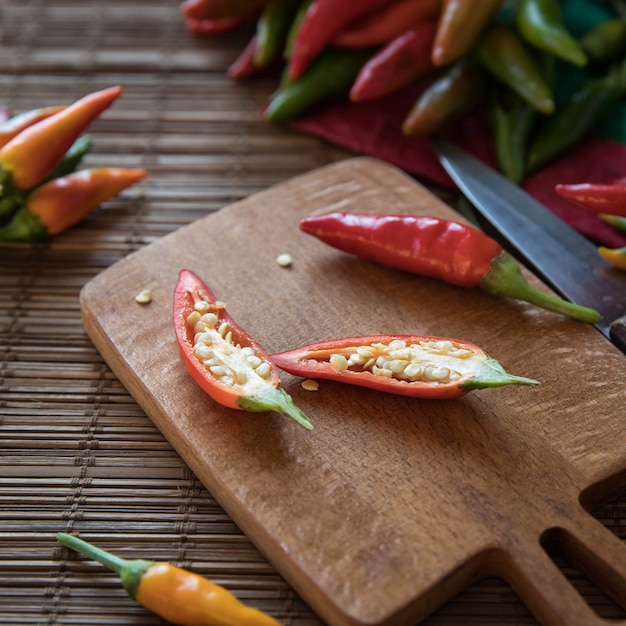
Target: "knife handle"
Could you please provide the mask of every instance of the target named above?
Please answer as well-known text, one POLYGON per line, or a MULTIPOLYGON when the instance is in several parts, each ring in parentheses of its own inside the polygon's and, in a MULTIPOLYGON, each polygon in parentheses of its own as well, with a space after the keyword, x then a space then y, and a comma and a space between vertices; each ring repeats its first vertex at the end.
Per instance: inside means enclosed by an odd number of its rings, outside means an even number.
POLYGON ((609 332, 612 342, 618 347, 626 354, 626 315, 617 319, 611 323, 609 332))

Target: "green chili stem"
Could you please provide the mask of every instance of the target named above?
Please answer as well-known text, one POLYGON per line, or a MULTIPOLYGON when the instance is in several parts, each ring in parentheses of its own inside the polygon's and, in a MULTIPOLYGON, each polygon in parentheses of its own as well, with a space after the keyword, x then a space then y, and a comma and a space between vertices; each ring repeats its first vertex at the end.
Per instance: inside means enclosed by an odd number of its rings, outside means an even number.
POLYGON ((119 557, 84 541, 72 535, 64 533, 58 533, 57 540, 63 545, 95 561, 117 573, 120 577, 122 584, 130 596, 134 598, 138 586, 142 576, 155 562, 139 559, 130 560, 119 557))
POLYGON ((512 384, 531 385, 540 384, 537 380, 517 376, 507 373, 497 360, 489 357, 474 377, 460 384, 459 387, 464 391, 468 392, 474 390, 483 389, 491 387, 498 387, 512 384))
POLYGON ((601 316, 596 310, 572 303, 537 289, 528 283, 522 274, 519 266, 516 262, 507 252, 504 252, 493 260, 490 268, 481 280, 480 287, 491 294, 510 297, 525 301, 545 309, 583 322, 596 323, 600 321, 601 316))
POLYGON ((46 234, 46 229, 41 223, 39 217, 21 207, 12 217, 10 221, 0 229, 0 241, 34 241, 43 238, 46 234))
POLYGON ((271 387, 253 396, 243 397, 238 399, 237 404, 243 409, 250 412, 261 412, 274 411, 289 416, 306 429, 311 430, 315 427, 310 419, 305 415, 303 411, 296 406, 291 397, 284 389, 271 387))

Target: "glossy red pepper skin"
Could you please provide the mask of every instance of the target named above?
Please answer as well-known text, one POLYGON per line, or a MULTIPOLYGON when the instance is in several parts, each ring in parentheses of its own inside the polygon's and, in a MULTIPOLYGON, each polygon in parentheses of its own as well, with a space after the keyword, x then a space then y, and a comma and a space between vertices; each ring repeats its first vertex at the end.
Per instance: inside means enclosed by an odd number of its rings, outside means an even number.
POLYGON ((350 22, 333 38, 332 45, 340 47, 366 47, 385 44, 391 41, 410 28, 422 23, 435 20, 438 16, 442 0, 397 0, 381 7, 350 22))
POLYGON ((468 52, 478 40, 482 32, 501 7, 501 0, 443 0, 437 34, 432 51, 432 60, 435 66, 444 66, 458 60, 468 52))
POLYGON ((567 184, 559 184, 555 186, 556 192, 562 197, 575 202, 598 213, 626 217, 626 182, 620 183, 599 184, 593 183, 567 184))
POLYGON ((568 302, 535 288, 528 283, 514 259, 494 240, 472 226, 434 217, 409 215, 381 215, 335 212, 328 214, 305 218, 300 223, 301 230, 340 250, 383 265, 427 277, 436 278, 461 287, 478 287, 494 295, 510 297, 526 301, 551 311, 585 322, 598 323, 601 315, 595 310, 568 302))
POLYGON ((18 210, 7 225, 0 229, 0 240, 10 240, 33 241, 49 235, 55 235, 77 223, 87 214, 104 202, 145 177, 146 173, 143 169, 100 168, 77 171, 59 178, 55 178, 37 188, 26 197, 23 207, 18 210))
POLYGON ((188 18, 185 20, 187 29, 190 34, 201 37, 214 35, 231 31, 252 19, 257 13, 256 11, 252 14, 245 14, 241 16, 229 17, 216 20, 208 19, 204 19, 188 18))
POLYGON ((188 372, 201 389, 218 403, 228 408, 254 412, 277 411, 291 417, 305 428, 312 429, 314 424, 294 405, 290 396, 280 386, 280 373, 260 344, 240 327, 227 312, 224 304, 219 302, 211 289, 192 271, 184 269, 180 271, 174 293, 173 314, 174 329, 182 362, 188 372), (238 386, 224 382, 223 378, 213 374, 195 354, 194 349, 196 330, 194 324, 189 322, 190 316, 196 310, 196 303, 201 301, 210 304, 210 312, 217 316, 217 327, 225 324, 232 337, 232 344, 251 349, 258 358, 269 366, 269 374, 262 389, 259 385, 249 393, 246 388, 247 383, 238 386))
MULTIPOLYGON (((472 343, 455 339, 427 336, 397 335, 352 337, 312 344, 270 356, 273 361, 282 369, 294 375, 307 378, 332 380, 394 394, 423 399, 447 399, 458 398, 473 390, 512 384, 538 384, 535 380, 510 375, 505 372, 497 361, 487 356, 481 348, 472 343), (339 369, 333 365, 332 357, 338 355, 346 357, 360 348, 369 349, 376 355, 380 346, 383 352, 393 342, 401 342, 407 346, 429 344, 449 346, 466 354, 459 361, 460 376, 453 380, 442 381, 428 380, 403 380, 392 375, 382 375, 362 367, 339 369)), ((443 351, 449 359, 446 366, 454 368, 452 352, 443 351)))
POLYGON ((361 70, 350 92, 350 99, 355 102, 379 98, 430 74, 435 69, 430 58, 430 52, 435 33, 436 26, 434 22, 426 22, 404 32, 391 41, 369 59, 361 70))
POLYGON ((36 123, 21 132, 0 149, 0 168, 4 176, 8 176, 12 185, 17 189, 24 190, 33 188, 48 176, 63 158, 75 141, 91 123, 121 95, 121 88, 116 86, 87 95, 59 112, 36 123))
POLYGON ((302 76, 309 65, 330 43, 335 35, 349 22, 370 11, 387 4, 390 0, 362 0, 355 2, 344 0, 313 0, 306 10, 294 39, 289 61, 288 72, 291 80, 297 80, 302 76))
POLYGON ((30 110, 15 116, 10 117, 0 124, 0 148, 7 144, 7 143, 21 132, 30 126, 59 112, 65 107, 61 105, 30 110))

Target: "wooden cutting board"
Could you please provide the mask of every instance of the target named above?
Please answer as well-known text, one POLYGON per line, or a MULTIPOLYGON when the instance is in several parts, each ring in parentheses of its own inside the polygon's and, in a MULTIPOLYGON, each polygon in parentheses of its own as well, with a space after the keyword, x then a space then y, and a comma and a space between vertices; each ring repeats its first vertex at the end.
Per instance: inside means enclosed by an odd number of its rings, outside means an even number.
MULTIPOLYGON (((313 609, 330 625, 414 625, 477 579, 492 574, 506 579, 543 625, 591 626, 604 623, 567 581, 549 555, 563 557, 621 603, 626 597, 626 546, 586 511, 621 491, 626 483, 626 358, 592 327, 515 301, 380 267, 339 252, 298 231, 298 221, 306 215, 334 210, 427 214, 458 219, 452 210, 399 170, 370 158, 355 158, 317 170, 243 200, 157 241, 115 264, 85 286, 81 296, 85 327, 110 367, 222 506, 313 609), (310 432, 279 414, 250 414, 217 406, 188 376, 179 359, 171 320, 172 294, 180 268, 195 270, 226 304, 231 315, 271 353, 313 342, 347 336, 385 333, 426 334, 460 338, 477 343, 514 374, 540 379, 539 387, 510 387, 477 391, 457 400, 435 401, 408 399, 322 380, 318 392, 304 391, 301 380, 284 374, 283 385, 316 425, 310 432), (149 288, 153 301, 144 307, 135 302, 135 294, 149 288), (275 262, 280 253, 292 254, 293 265, 286 269, 275 262)), ((547 290, 533 275, 528 280, 547 290)))

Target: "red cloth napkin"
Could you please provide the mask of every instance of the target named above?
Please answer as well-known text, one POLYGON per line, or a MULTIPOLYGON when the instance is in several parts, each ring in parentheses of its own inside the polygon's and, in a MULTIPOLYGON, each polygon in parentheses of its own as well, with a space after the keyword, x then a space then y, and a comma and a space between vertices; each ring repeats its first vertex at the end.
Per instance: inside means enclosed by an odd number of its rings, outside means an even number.
MULTIPOLYGON (((376 100, 358 103, 338 102, 321 107, 292 122, 291 127, 299 131, 319 137, 359 154, 375 157, 397 166, 407 172, 447 189, 456 189, 455 185, 440 164, 429 140, 423 137, 405 137, 401 131, 401 125, 424 85, 418 85, 376 100)), ((560 197, 554 190, 556 183, 605 182, 626 176, 626 146, 619 142, 594 137, 585 140, 563 157, 528 177, 523 186, 530 194, 595 243, 613 248, 626 246, 626 236, 607 225, 592 211, 560 197)), ((478 112, 448 127, 441 136, 465 149, 492 166, 496 163, 486 120, 478 112)))

